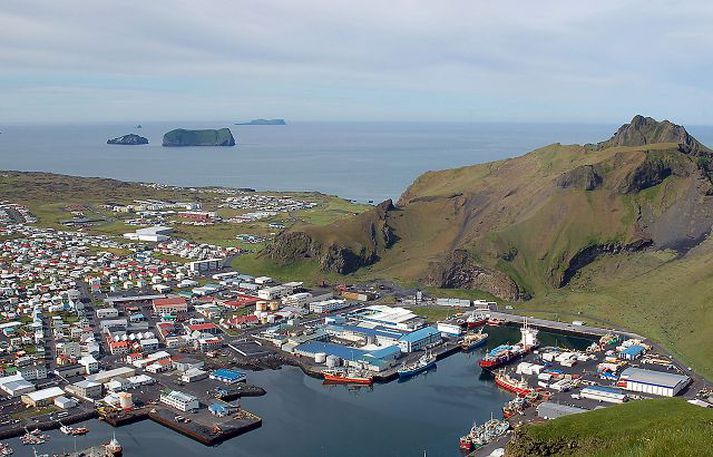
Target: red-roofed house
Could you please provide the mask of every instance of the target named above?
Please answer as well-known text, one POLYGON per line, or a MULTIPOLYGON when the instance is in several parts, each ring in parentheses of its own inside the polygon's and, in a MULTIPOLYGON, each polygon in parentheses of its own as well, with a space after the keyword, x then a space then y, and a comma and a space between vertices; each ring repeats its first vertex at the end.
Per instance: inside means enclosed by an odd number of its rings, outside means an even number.
POLYGON ((229 328, 244 328, 250 326, 255 325, 259 322, 258 317, 253 314, 249 314, 251 315, 238 316, 223 320, 221 323, 224 327, 229 328))
POLYGON ((216 334, 220 333, 220 329, 214 324, 210 322, 201 323, 190 325, 185 326, 190 334, 197 331, 203 333, 216 334))
POLYGON ((128 341, 113 341, 109 343, 109 347, 111 354, 116 355, 126 354, 129 352, 130 344, 128 341))
POLYGON ((169 297, 171 298, 155 299, 153 301, 153 310, 158 314, 173 314, 178 313, 187 312, 188 308, 186 299, 182 297, 169 297))

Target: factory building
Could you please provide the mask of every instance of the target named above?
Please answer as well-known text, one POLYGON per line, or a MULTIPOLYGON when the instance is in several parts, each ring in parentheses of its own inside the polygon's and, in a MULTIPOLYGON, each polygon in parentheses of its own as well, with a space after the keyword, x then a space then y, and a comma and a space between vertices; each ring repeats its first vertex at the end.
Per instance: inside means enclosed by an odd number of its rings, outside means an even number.
POLYGON ((415 331, 405 335, 399 339, 398 344, 402 352, 408 353, 420 350, 432 345, 437 344, 441 342, 441 332, 436 328, 430 326, 415 331))
POLYGON ((550 402, 542 402, 537 407, 537 411, 538 417, 546 419, 555 419, 559 417, 586 412, 589 410, 576 407, 550 402))
POLYGON ((671 397, 675 396, 690 383, 690 378, 685 375, 663 372, 637 368, 627 368, 622 373, 616 386, 632 391, 662 396, 671 397))
POLYGON ((582 389, 580 394, 582 398, 586 398, 602 402, 615 403, 619 404, 624 403, 627 399, 626 394, 617 389, 599 386, 592 386, 582 389))
POLYGON ((160 396, 160 401, 165 404, 183 412, 192 411, 199 409, 199 402, 197 398, 191 395, 178 391, 171 391, 167 392, 162 392, 160 396))
POLYGON ((22 395, 21 399, 24 404, 31 407, 36 407, 48 405, 53 403, 54 399, 64 395, 64 391, 58 387, 50 387, 50 388, 39 390, 40 391, 30 392, 22 395))

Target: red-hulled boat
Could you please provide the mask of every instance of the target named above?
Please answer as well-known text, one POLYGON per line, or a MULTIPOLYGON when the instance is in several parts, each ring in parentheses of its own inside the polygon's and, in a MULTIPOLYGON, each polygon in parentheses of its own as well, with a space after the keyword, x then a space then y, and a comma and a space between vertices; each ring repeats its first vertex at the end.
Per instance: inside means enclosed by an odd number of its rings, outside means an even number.
POLYGON ((468 329, 470 329, 482 326, 487 322, 487 318, 485 315, 477 313, 473 313, 468 316, 465 322, 468 329))
POLYGON ((364 375, 356 371, 329 369, 322 372, 325 382, 333 383, 354 384, 371 385, 373 382, 373 377, 368 375, 364 375))
POLYGON ((522 379, 519 380, 512 377, 503 371, 500 371, 495 374, 495 381, 496 385, 504 389, 517 394, 519 396, 525 397, 530 394, 533 390, 529 386, 526 380, 522 379))

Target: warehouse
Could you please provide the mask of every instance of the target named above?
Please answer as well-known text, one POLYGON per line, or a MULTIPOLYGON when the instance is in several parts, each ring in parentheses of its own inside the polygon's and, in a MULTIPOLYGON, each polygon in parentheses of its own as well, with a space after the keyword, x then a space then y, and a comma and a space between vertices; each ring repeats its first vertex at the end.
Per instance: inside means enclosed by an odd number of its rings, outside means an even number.
POLYGON ((602 402, 615 403, 619 404, 623 403, 627 400, 627 396, 619 390, 611 388, 599 386, 591 386, 583 389, 580 394, 582 398, 586 398, 602 402))
POLYGON ((676 395, 689 384, 690 380, 688 376, 676 374, 636 368, 627 368, 622 373, 616 386, 632 391, 662 396, 671 397, 676 395))
POLYGON ((119 367, 111 370, 99 372, 95 374, 86 377, 87 380, 99 383, 104 383, 109 381, 115 377, 125 377, 125 378, 133 376, 136 374, 136 370, 134 368, 124 367, 119 367))
POLYGON ((53 403, 54 399, 64 395, 64 391, 58 387, 52 387, 24 394, 21 398, 22 402, 28 406, 35 407, 44 406, 53 403))
POLYGON ((102 384, 93 381, 83 380, 70 385, 66 387, 67 392, 71 393, 75 395, 83 398, 96 399, 102 397, 102 384))
POLYGON ((551 402, 544 402, 537 406, 537 411, 538 417, 546 419, 555 419, 559 417, 586 412, 588 411, 585 409, 575 407, 551 402))
POLYGON ((160 399, 161 402, 183 412, 197 410, 199 407, 199 402, 197 398, 191 395, 179 391, 161 392, 160 399))
POLYGON ((244 381, 247 379, 244 373, 234 370, 223 368, 210 372, 210 379, 217 380, 226 383, 231 384, 244 381))
POLYGON ((23 378, 20 374, 16 375, 10 376, 4 378, 0 378, 0 388, 12 397, 16 397, 26 393, 31 392, 35 390, 35 386, 23 378))
POLYGON ((401 337, 398 342, 401 351, 407 353, 417 351, 441 342, 441 332, 435 328, 430 326, 415 331, 401 337))
POLYGON ((350 306, 350 303, 344 300, 336 299, 313 302, 309 304, 309 312, 316 313, 320 314, 329 312, 344 308, 350 306))
POLYGON ((637 359, 642 356, 646 349, 641 345, 633 345, 628 347, 619 353, 620 358, 627 360, 633 360, 637 359))

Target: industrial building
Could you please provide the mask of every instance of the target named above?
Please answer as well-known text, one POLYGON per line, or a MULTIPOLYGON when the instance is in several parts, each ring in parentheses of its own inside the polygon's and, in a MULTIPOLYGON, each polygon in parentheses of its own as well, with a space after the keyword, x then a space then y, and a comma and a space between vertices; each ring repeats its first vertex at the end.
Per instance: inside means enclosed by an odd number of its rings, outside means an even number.
POLYGON ((217 380, 226 383, 231 384, 244 381, 246 380, 246 375, 240 371, 223 368, 210 372, 210 379, 217 380))
POLYGON ((442 341, 441 336, 441 332, 436 328, 429 326, 412 332, 403 336, 399 339, 398 344, 402 352, 408 353, 420 350, 432 345, 438 344, 442 341))
POLYGON ((538 417, 546 419, 555 419, 559 417, 586 412, 589 410, 551 402, 542 402, 537 407, 537 411, 538 417))
POLYGON ((46 406, 53 403, 54 399, 64 395, 64 391, 58 387, 51 387, 49 388, 27 393, 22 395, 21 400, 25 405, 32 407, 46 406))
POLYGON ((602 402, 615 403, 619 404, 624 403, 627 399, 627 395, 624 393, 617 389, 599 386, 591 386, 583 389, 580 394, 581 398, 586 398, 602 402))
POLYGON ((222 268, 224 264, 224 259, 209 259, 207 260, 203 260, 191 262, 188 264, 189 270, 196 272, 204 272, 209 271, 218 270, 222 268))
POLYGON ((191 411, 199 409, 199 402, 197 398, 191 395, 179 391, 175 391, 162 392, 160 396, 160 401, 165 404, 183 412, 191 411))
POLYGON ((75 395, 80 397, 93 399, 97 399, 101 397, 103 392, 102 384, 94 381, 82 380, 68 386, 66 388, 67 391, 75 395))
POLYGON ((690 378, 685 375, 635 368, 627 368, 621 374, 616 386, 632 391, 662 396, 671 397, 675 396, 690 383, 690 378))

